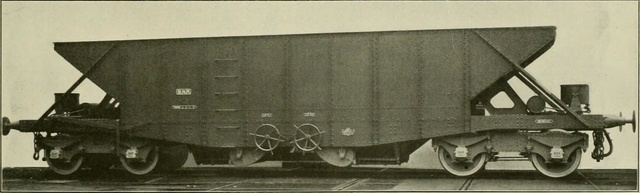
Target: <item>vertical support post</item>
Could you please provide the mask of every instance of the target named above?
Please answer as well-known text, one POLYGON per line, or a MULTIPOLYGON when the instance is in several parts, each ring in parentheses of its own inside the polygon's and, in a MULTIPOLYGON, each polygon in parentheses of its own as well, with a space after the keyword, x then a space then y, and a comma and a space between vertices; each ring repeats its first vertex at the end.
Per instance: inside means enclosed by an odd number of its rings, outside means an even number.
MULTIPOLYGON (((203 93, 199 95, 199 101, 202 107, 208 102, 206 96, 210 96, 215 101, 217 96, 212 96, 209 94, 213 92, 209 87, 205 89, 206 85, 212 84, 208 78, 210 69, 208 69, 210 65, 215 65, 216 60, 214 59, 211 63, 207 62, 203 63, 200 72, 201 77, 199 82, 201 83, 199 86, 200 92, 203 93), (205 90, 209 93, 205 94, 205 90)), ((206 135, 208 135, 207 126, 207 121, 203 121, 199 124, 195 125, 197 131, 207 131, 206 135)), ((208 118, 212 114, 202 111, 201 110, 200 116, 200 120, 208 120, 208 118)), ((218 56, 215 56, 214 53, 205 53, 203 57, 209 57, 206 59, 213 58, 218 58, 218 56)), ((187 131, 191 134, 192 131, 187 131)), ((203 61, 209 61, 208 59, 203 61)))
MULTIPOLYGON (((210 76, 210 70, 208 69, 210 65, 216 65, 217 59, 215 59, 215 58, 219 58, 219 56, 215 56, 213 52, 210 54, 214 56, 209 56, 209 57, 214 59, 211 64, 207 63, 203 64, 203 68, 201 70, 201 78, 200 82, 205 82, 203 81, 207 80, 207 85, 213 83, 209 81, 207 77, 210 76)), ((206 145, 205 141, 209 140, 205 137, 210 135, 210 129, 207 129, 207 123, 203 121, 201 124, 196 125, 199 131, 199 135, 201 136, 200 141, 201 145, 206 145)), ((218 96, 213 95, 209 95, 213 92, 212 88, 210 91, 211 86, 209 86, 208 93, 206 94, 200 94, 200 99, 201 103, 199 104, 204 104, 207 99, 206 100, 205 95, 211 97, 214 103, 216 101, 218 96)), ((207 120, 207 116, 212 116, 208 113, 202 112, 201 120, 207 120)), ((205 84, 200 84, 200 88, 202 92, 203 91, 205 90, 205 84)), ((218 115, 213 115, 216 116, 218 115)))
MULTIPOLYGON (((166 65, 163 67, 158 69, 158 79, 161 81, 156 81, 158 90, 160 90, 164 94, 164 90, 173 89, 177 89, 171 86, 172 81, 168 78, 173 70, 173 65, 166 65)), ((154 110, 158 112, 154 118, 156 122, 162 122, 165 117, 171 117, 171 112, 165 110, 167 107, 164 105, 154 105, 154 110)), ((166 64, 168 60, 167 58, 172 56, 168 56, 171 52, 165 50, 161 50, 162 52, 158 58, 162 61, 155 64, 166 64)), ((159 132, 163 139, 167 139, 170 129, 168 129, 163 125, 159 127, 159 132)), ((207 65, 208 64, 204 63, 199 65, 200 71, 199 78, 197 82, 204 82, 204 71, 207 65)), ((172 95, 161 94, 159 97, 161 101, 170 101, 172 95)), ((201 91, 203 90, 202 85, 198 88, 194 88, 201 91)), ((199 104, 204 104, 201 97, 200 98, 199 104)), ((202 114, 197 115, 202 118, 202 114)))
POLYGON ((424 54, 423 55, 424 49, 424 38, 422 38, 421 34, 418 34, 416 38, 418 39, 417 44, 417 56, 418 60, 416 68, 417 78, 416 90, 417 100, 417 105, 415 114, 417 123, 418 135, 421 139, 423 137, 424 117, 423 111, 425 110, 424 105, 424 76, 423 78, 424 70, 424 65, 426 61, 424 54))
POLYGON ((329 109, 328 116, 329 138, 329 145, 333 147, 334 129, 334 119, 333 121, 334 113, 334 105, 333 101, 334 95, 334 72, 335 60, 333 52, 334 50, 334 42, 335 38, 332 37, 328 40, 329 42, 328 52, 329 56, 329 71, 328 69, 329 84, 328 109, 329 109))
POLYGON ((379 53, 379 44, 378 46, 379 36, 377 35, 372 35, 370 42, 371 60, 371 64, 372 66, 371 71, 372 89, 371 114, 372 136, 372 142, 374 145, 379 143, 380 112, 379 95, 379 59, 378 61, 379 53))
POLYGON ((471 61, 469 53, 469 47, 468 42, 470 38, 468 37, 471 35, 469 31, 464 31, 463 34, 464 35, 463 42, 463 64, 462 62, 463 68, 463 100, 462 98, 463 104, 463 123, 464 123, 463 127, 465 132, 469 132, 471 130, 470 125, 471 117, 470 110, 471 112, 470 101, 466 99, 468 99, 470 95, 471 74, 470 69, 471 71, 471 61))
POLYGON ((284 121, 287 126, 293 126, 292 123, 291 103, 292 99, 291 94, 291 64, 292 59, 291 50, 292 45, 291 38, 287 37, 284 50, 284 70, 283 74, 284 88, 284 115, 284 121))
MULTIPOLYGON (((200 77, 199 82, 202 83, 198 85, 198 88, 202 94, 198 97, 199 105, 200 103, 202 107, 207 102, 205 96, 203 95, 207 95, 209 94, 203 94, 206 92, 204 91, 212 92, 207 89, 205 89, 205 85, 210 84, 211 84, 207 79, 207 69, 209 65, 213 65, 214 64, 209 64, 209 61, 205 59, 201 66, 199 70, 200 77)), ((207 116, 211 116, 209 114, 202 111, 199 111, 198 115, 201 121, 202 120, 203 120, 201 123, 196 125, 197 129, 200 130, 204 131, 206 127, 207 124, 205 120, 207 120, 207 116)), ((213 53, 206 53, 202 55, 205 57, 209 55, 213 55, 213 53)), ((170 116, 169 112, 164 111, 166 116, 170 116)), ((188 135, 189 135, 193 132, 188 130, 187 130, 188 135)), ((211 57, 216 59, 216 56, 211 57)), ((215 63, 215 59, 213 62, 215 63)), ((164 100, 167 101, 169 100, 164 100)))
MULTIPOLYGON (((240 89, 239 93, 243 119, 243 126, 242 126, 247 134, 252 131, 249 131, 249 124, 248 120, 249 118, 248 114, 247 99, 248 101, 247 94, 247 89, 248 91, 246 80, 247 82, 246 73, 246 65, 247 67, 246 60, 246 39, 241 39, 239 44, 240 44, 239 54, 240 76, 240 89)), ((250 139, 245 137, 245 144, 250 146, 250 139)), ((242 135, 247 137, 250 135, 242 135)))

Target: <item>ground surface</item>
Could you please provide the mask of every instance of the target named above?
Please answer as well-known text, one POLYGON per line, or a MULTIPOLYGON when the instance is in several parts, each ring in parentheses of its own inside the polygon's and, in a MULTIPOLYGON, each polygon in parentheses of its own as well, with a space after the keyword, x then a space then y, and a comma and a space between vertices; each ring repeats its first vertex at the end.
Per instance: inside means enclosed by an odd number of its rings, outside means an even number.
POLYGON ((103 172, 84 170, 73 176, 59 176, 45 168, 3 168, 2 191, 151 191, 271 191, 275 192, 328 191, 401 191, 415 190, 420 191, 465 190, 537 190, 586 191, 599 190, 604 191, 619 190, 638 191, 637 170, 580 170, 564 178, 554 179, 546 177, 536 171, 528 170, 488 170, 471 177, 457 177, 447 174, 444 170, 368 167, 346 168, 306 168, 296 167, 290 168, 266 167, 233 168, 223 167, 208 167, 204 168, 185 168, 173 172, 136 176, 129 174, 124 170, 114 169, 103 172))

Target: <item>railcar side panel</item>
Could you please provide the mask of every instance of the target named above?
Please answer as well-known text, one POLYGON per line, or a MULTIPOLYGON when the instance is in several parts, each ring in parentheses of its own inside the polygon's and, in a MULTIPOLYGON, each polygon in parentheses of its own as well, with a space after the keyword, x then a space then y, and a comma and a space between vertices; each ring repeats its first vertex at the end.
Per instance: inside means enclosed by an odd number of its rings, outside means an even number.
POLYGON ((287 51, 286 39, 282 37, 269 37, 265 38, 248 38, 244 40, 243 56, 242 63, 244 66, 242 73, 244 76, 244 99, 246 118, 246 128, 243 128, 245 134, 243 137, 247 144, 253 145, 253 141, 247 133, 253 132, 262 124, 272 124, 279 128, 281 134, 285 134, 282 129, 288 125, 289 116, 286 111, 288 98, 287 92, 288 76, 290 73, 287 68, 287 51))
POLYGON ((321 130, 326 132, 321 139, 321 144, 327 144, 330 138, 331 133, 328 122, 330 118, 331 104, 330 95, 332 91, 331 84, 332 79, 331 64, 331 50, 332 36, 309 36, 305 37, 295 36, 288 40, 290 42, 288 50, 290 65, 288 66, 290 74, 289 94, 290 100, 289 111, 291 118, 291 124, 283 127, 286 134, 295 135, 296 130, 293 125, 298 126, 307 123, 313 124, 321 130))
POLYGON ((332 139, 329 143, 337 146, 372 145, 372 118, 371 109, 373 97, 373 93, 372 60, 372 46, 371 41, 372 35, 367 34, 358 36, 352 35, 334 36, 332 48, 333 64, 333 79, 332 100, 333 104, 332 119, 332 139), (353 135, 347 135, 350 133, 343 134, 343 131, 354 131, 353 135))
MULTIPOLYGON (((198 80, 200 84, 201 92, 192 93, 202 98, 201 103, 197 105, 200 113, 199 118, 202 122, 203 128, 206 132, 207 140, 210 146, 227 147, 237 146, 243 133, 241 129, 243 125, 244 115, 241 95, 243 81, 242 70, 244 66, 241 61, 242 57, 242 44, 238 39, 228 38, 223 39, 211 40, 205 43, 201 54, 202 59, 204 63, 200 64, 198 80)), ((189 111, 187 110, 175 110, 178 111, 189 111)), ((177 89, 182 87, 173 87, 177 89)), ((196 83, 193 87, 197 87, 196 83)))
POLYGON ((459 133, 463 128, 462 116, 463 112, 462 106, 464 101, 462 100, 463 84, 462 86, 463 74, 462 72, 464 63, 465 52, 464 31, 451 31, 445 32, 426 33, 422 36, 424 39, 424 50, 423 54, 425 59, 424 80, 425 110, 423 119, 425 119, 425 126, 422 128, 423 136, 435 136, 444 135, 452 133, 459 133))
POLYGON ((397 142, 462 133, 470 127, 470 99, 513 71, 512 61, 525 63, 548 49, 548 45, 553 43, 554 28, 521 28, 521 29, 405 31, 325 34, 235 37, 100 42, 61 43, 55 49, 80 70, 85 70, 98 60, 103 60, 94 75, 89 77, 123 103, 121 123, 125 131, 130 128, 134 135, 213 147, 253 146, 251 133, 262 124, 272 124, 278 128, 283 138, 289 138, 297 132, 296 126, 307 123, 316 125, 323 133, 321 144, 331 146, 364 146, 397 142), (495 39, 504 35, 519 34, 519 39, 495 39), (89 49, 89 55, 75 49, 89 49), (527 44, 522 49, 513 46, 527 44), (106 56, 100 59, 100 52, 106 56))
POLYGON ((416 87, 412 86, 419 82, 415 67, 419 61, 417 45, 422 37, 418 34, 414 33, 404 33, 398 32, 378 35, 378 56, 379 82, 378 82, 381 113, 380 114, 380 143, 387 143, 396 142, 399 140, 406 140, 417 139, 422 137, 418 135, 417 120, 413 114, 417 111, 413 110, 418 107, 418 99, 415 91, 416 87))

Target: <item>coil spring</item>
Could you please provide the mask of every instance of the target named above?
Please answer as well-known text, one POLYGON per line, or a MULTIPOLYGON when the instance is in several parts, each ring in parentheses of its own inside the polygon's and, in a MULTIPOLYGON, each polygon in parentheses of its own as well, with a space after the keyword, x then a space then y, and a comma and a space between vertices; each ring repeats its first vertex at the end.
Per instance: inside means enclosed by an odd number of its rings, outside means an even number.
POLYGON ((613 149, 613 145, 609 135, 609 133, 604 130, 597 130, 592 133, 594 144, 594 149, 591 156, 594 159, 598 162, 608 156, 611 155, 613 149), (606 138, 609 145, 609 151, 606 153, 604 153, 604 139, 606 138))

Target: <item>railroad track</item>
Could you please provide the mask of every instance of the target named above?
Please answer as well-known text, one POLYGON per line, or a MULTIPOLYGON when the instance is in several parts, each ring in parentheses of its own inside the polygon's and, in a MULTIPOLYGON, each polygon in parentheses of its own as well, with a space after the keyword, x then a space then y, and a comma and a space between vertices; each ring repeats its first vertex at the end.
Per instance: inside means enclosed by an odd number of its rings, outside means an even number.
POLYGON ((531 170, 487 170, 471 177, 463 178, 452 176, 443 170, 380 168, 261 168, 254 167, 243 168, 207 167, 203 168, 186 168, 168 173, 161 173, 142 176, 132 175, 123 170, 114 169, 100 173, 87 170, 71 176, 60 176, 44 168, 3 168, 3 191, 139 191, 219 191, 223 192, 234 191, 270 191, 277 192, 288 191, 292 192, 313 191, 395 190, 400 191, 415 190, 432 191, 453 190, 570 190, 579 191, 638 190, 637 170, 580 170, 564 178, 556 179, 549 178, 531 170))

